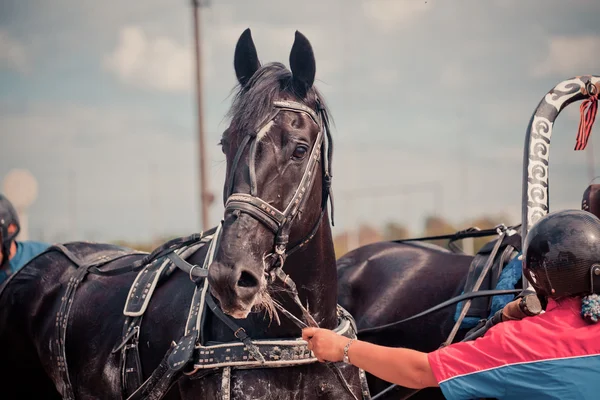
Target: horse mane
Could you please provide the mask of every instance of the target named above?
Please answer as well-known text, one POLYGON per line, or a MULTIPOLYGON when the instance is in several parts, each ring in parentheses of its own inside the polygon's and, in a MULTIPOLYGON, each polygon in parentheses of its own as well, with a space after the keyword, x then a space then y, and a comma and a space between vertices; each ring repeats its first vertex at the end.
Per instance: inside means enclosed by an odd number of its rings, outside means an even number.
POLYGON ((317 110, 317 101, 328 119, 329 110, 322 95, 313 85, 303 97, 293 85, 293 75, 282 63, 274 62, 263 65, 244 86, 238 85, 234 90, 234 98, 231 107, 226 116, 231 118, 231 125, 235 127, 234 131, 242 136, 257 129, 259 124, 267 117, 272 110, 274 101, 284 99, 284 95, 309 107, 317 110))

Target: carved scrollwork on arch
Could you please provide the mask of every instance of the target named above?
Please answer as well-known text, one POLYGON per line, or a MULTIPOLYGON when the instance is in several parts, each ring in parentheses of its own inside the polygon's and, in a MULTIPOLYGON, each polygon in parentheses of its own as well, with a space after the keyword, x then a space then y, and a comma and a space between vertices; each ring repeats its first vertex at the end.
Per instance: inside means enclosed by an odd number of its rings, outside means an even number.
POLYGON ((528 151, 528 176, 527 180, 528 228, 540 218, 548 212, 548 178, 549 148, 553 125, 551 121, 544 117, 538 116, 534 116, 531 127, 531 138, 528 151))
POLYGON ((548 165, 550 146, 553 124, 561 111, 571 103, 588 98, 596 90, 600 93, 600 76, 585 75, 587 76, 578 76, 564 81, 556 85, 551 91, 546 94, 537 107, 531 120, 528 128, 524 152, 524 171, 522 193, 522 235, 524 239, 530 227, 549 212, 549 194, 548 165))
POLYGON ((551 142, 548 136, 549 133, 552 128, 552 123, 548 119, 536 116, 533 122, 531 135, 533 139, 538 139, 548 144, 551 142))
POLYGON ((530 202, 531 204, 538 205, 539 208, 547 210, 547 205, 543 204, 547 199, 547 193, 545 185, 539 183, 536 185, 532 185, 529 193, 530 197, 533 201, 530 202))
POLYGON ((562 82, 558 85, 550 92, 545 96, 545 101, 550 105, 554 107, 557 111, 561 110, 565 102, 574 97, 579 93, 584 85, 584 82, 579 78, 574 78, 562 82))
MULTIPOLYGON (((543 164, 548 165, 548 159, 549 145, 543 142, 539 142, 532 145, 532 147, 530 155, 530 159, 541 162, 543 164)), ((532 172, 539 174, 545 175, 545 173, 539 172, 539 168, 537 168, 532 170, 532 172)))
POLYGON ((537 222, 548 213, 548 210, 542 211, 542 209, 530 209, 529 222, 530 220, 530 227, 537 222))

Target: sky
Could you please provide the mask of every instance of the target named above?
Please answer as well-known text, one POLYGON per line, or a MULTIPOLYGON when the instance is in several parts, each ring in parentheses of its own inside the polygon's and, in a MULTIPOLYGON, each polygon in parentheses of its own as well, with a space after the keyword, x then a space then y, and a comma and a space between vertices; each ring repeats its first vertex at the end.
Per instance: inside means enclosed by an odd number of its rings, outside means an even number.
MULTIPOLYGON (((337 234, 367 223, 377 227, 391 221, 405 224, 416 234, 422 230, 424 217, 437 213, 463 228, 464 221, 482 216, 504 215, 506 224, 520 223, 522 160, 525 131, 533 111, 546 92, 560 82, 577 75, 600 74, 600 29, 597 23, 600 7, 598 0, 305 0, 298 2, 275 0, 223 0, 207 2, 201 11, 201 38, 208 176, 217 200, 210 208, 210 225, 217 224, 224 210, 220 199, 226 165, 218 144, 236 80, 233 65, 234 46, 241 32, 250 26, 261 62, 287 62, 296 29, 309 38, 316 55, 317 84, 330 106, 335 123, 333 168, 337 234)), ((28 169, 38 181, 38 198, 29 209, 29 238, 40 240, 144 241, 163 236, 188 234, 200 230, 192 12, 190 1, 180 0, 53 0, 0 0, 0 182, 11 169, 28 169)), ((600 160, 599 149, 573 152, 579 117, 579 105, 572 105, 560 115, 554 131, 551 161, 551 210, 579 207, 582 193, 600 167, 590 172, 589 159, 600 160)))

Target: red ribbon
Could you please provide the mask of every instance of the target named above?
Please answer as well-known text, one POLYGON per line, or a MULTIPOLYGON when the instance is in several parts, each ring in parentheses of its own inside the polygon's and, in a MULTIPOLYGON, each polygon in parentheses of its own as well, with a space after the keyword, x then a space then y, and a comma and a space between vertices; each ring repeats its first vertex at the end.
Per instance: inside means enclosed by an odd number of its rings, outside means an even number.
POLYGON ((598 108, 598 93, 592 95, 581 103, 580 109, 581 117, 576 141, 575 150, 584 150, 588 142, 589 137, 591 133, 592 127, 595 120, 598 108))

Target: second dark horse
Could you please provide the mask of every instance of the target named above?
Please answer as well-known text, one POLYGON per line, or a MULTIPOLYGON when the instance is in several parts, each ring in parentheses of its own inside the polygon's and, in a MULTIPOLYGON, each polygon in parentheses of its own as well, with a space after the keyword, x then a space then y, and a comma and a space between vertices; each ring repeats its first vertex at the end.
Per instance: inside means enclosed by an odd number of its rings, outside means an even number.
MULTIPOLYGON (((407 243, 381 242, 361 247, 342 256, 338 261, 339 303, 354 316, 359 330, 385 325, 410 317, 439 304, 459 294, 464 285, 465 279, 473 256, 453 253, 441 247, 419 242, 407 243)), ((359 334, 359 339, 384 346, 403 347, 428 352, 437 349, 447 338, 454 324, 455 307, 449 307, 409 322, 374 333, 359 334)), ((440 389, 434 388, 422 390, 415 394, 413 389, 397 388, 391 399, 403 399, 409 397, 413 399, 444 399, 440 389)), ((370 392, 374 395, 391 385, 368 374, 370 392)), ((458 336, 459 340, 467 331, 460 331, 458 336)))

